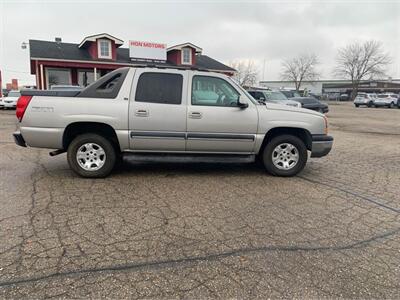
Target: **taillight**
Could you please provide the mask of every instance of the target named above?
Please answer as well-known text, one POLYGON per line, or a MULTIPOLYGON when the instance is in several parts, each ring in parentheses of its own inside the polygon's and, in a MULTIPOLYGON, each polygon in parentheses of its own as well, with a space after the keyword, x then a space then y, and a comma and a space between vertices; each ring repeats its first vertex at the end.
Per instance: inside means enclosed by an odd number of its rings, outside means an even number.
POLYGON ((26 108, 27 108, 32 97, 33 96, 20 96, 20 97, 17 102, 16 111, 16 116, 20 122, 21 122, 25 112, 26 108))

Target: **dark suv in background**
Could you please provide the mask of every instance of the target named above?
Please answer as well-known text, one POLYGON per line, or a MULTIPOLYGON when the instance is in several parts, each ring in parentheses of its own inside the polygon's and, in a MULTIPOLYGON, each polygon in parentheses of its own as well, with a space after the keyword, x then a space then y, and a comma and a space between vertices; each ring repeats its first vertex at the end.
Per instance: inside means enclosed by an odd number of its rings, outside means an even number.
POLYGON ((329 110, 329 108, 327 104, 321 102, 315 98, 313 97, 295 97, 289 99, 292 100, 296 101, 300 103, 302 108, 304 108, 320 112, 321 113, 327 113, 329 110))

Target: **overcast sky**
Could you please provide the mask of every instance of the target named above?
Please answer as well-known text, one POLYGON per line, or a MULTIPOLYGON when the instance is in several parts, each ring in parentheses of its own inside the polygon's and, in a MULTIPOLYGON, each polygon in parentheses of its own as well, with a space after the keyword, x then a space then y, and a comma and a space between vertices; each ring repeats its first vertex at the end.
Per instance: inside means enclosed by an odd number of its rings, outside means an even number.
POLYGON ((130 39, 163 42, 169 46, 189 41, 203 48, 203 53, 225 63, 235 60, 249 59, 254 61, 259 70, 261 80, 265 60, 265 80, 280 80, 281 60, 303 53, 313 52, 318 56, 321 63, 319 67, 323 79, 331 79, 337 48, 352 42, 373 39, 381 41, 385 49, 393 58, 393 63, 388 70, 388 76, 400 79, 400 1, 213 1, 55 1, 36 1, 0 0, 0 68, 3 73, 3 83, 17 77, 21 84, 35 83, 34 77, 29 74, 29 50, 21 50, 21 43, 30 39, 52 40, 56 37, 61 37, 64 42, 79 43, 84 36, 105 32, 124 40, 126 48, 130 39))

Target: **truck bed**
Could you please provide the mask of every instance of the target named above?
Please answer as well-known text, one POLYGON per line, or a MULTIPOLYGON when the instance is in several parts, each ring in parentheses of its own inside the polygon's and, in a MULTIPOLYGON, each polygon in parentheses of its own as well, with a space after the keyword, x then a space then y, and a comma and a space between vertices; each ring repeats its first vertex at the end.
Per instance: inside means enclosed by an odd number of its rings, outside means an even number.
POLYGON ((61 91, 43 90, 25 89, 20 91, 21 95, 28 96, 43 96, 62 97, 74 97, 78 95, 81 91, 61 91))

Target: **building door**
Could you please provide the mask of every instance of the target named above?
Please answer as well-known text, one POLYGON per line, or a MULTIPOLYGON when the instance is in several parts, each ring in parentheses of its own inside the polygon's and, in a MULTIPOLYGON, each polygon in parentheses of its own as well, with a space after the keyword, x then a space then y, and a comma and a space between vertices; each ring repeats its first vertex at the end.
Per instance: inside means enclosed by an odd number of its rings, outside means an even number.
POLYGON ((131 149, 137 151, 171 151, 176 152, 185 151, 186 119, 186 97, 182 95, 187 95, 187 78, 184 71, 174 70, 166 70, 148 71, 137 69, 133 83, 129 113, 130 145, 131 149))
POLYGON ((213 152, 236 153, 250 153, 254 151, 255 139, 258 122, 258 114, 255 106, 250 100, 248 108, 242 108, 238 107, 238 101, 240 94, 244 99, 248 100, 246 96, 223 77, 194 75, 192 78, 191 91, 191 100, 188 104, 187 127, 187 137, 186 150, 196 152, 213 152))

